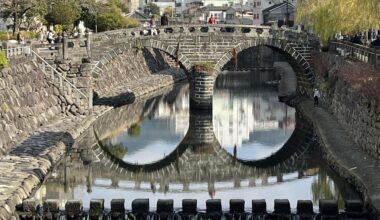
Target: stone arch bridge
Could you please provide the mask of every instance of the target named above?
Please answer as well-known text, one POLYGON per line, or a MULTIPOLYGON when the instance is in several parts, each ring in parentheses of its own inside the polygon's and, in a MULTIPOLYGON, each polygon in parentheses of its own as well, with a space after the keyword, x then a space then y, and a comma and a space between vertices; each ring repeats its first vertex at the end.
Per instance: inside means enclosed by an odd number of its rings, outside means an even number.
MULTIPOLYGON (((42 69, 46 74, 50 71, 54 82, 65 91, 72 91, 74 102, 85 109, 91 110, 93 106, 93 91, 94 81, 108 71, 106 69, 116 64, 110 61, 125 57, 126 52, 152 50, 157 57, 150 57, 156 60, 158 56, 155 52, 160 52, 160 58, 169 66, 178 65, 185 71, 190 85, 190 94, 193 109, 210 110, 212 106, 213 87, 217 75, 227 66, 237 67, 238 57, 248 53, 253 48, 259 46, 266 46, 284 55, 295 71, 297 80, 297 91, 301 94, 311 95, 315 77, 311 63, 311 52, 319 47, 319 42, 317 38, 307 33, 288 29, 280 29, 266 26, 228 25, 178 25, 160 27, 156 29, 157 34, 151 35, 151 28, 135 28, 110 31, 86 36, 86 38, 70 39, 63 38, 63 43, 55 46, 62 49, 63 59, 59 66, 58 71, 52 67, 41 54, 37 54, 34 50, 38 51, 40 45, 34 45, 32 49, 35 59, 40 60, 42 69), (64 61, 70 57, 70 66, 64 61), (167 56, 162 58, 161 54, 167 56), (165 59, 171 57, 170 61, 165 59), (78 64, 79 59, 83 61, 78 64)), ((133 62, 133 57, 128 56, 130 60, 125 62, 133 62)))
POLYGON ((310 94, 315 80, 314 72, 310 62, 311 58, 311 51, 319 48, 319 42, 317 38, 309 34, 292 30, 286 30, 265 26, 227 25, 217 25, 213 26, 203 25, 186 25, 184 26, 166 26, 157 28, 157 35, 151 35, 151 30, 146 28, 128 29, 106 32, 92 35, 88 42, 87 54, 92 57, 93 67, 92 71, 101 74, 103 67, 120 54, 127 50, 142 50, 145 48, 157 49, 165 53, 175 59, 178 65, 185 69, 190 83, 191 99, 194 108, 208 110, 212 108, 212 97, 214 81, 216 77, 228 62, 237 62, 237 55, 241 52, 248 49, 259 46, 267 46, 285 55, 296 72, 298 92, 310 94))

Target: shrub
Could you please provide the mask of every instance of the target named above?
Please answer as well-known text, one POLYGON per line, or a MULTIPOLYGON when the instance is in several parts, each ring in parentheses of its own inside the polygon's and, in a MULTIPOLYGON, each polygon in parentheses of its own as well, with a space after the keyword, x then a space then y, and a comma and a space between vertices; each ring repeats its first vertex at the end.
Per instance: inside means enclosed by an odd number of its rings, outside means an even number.
POLYGON ((347 63, 347 62, 339 68, 337 73, 339 78, 343 79, 345 81, 355 90, 367 96, 368 98, 373 99, 380 101, 380 73, 375 68, 375 67, 369 64, 360 62, 353 62, 347 63))
POLYGON ((6 57, 4 52, 0 49, 0 70, 4 68, 8 67, 8 61, 6 57))
MULTIPOLYGON (((38 34, 39 35, 37 32, 29 31, 22 31, 21 33, 25 40, 34 39, 38 38, 38 34)), ((15 40, 16 40, 16 35, 14 36, 13 37, 11 32, 0 32, 0 41, 15 40)))
POLYGON ((194 66, 195 71, 200 72, 205 72, 211 74, 213 73, 214 69, 214 65, 210 63, 202 62, 200 63, 196 63, 194 66))

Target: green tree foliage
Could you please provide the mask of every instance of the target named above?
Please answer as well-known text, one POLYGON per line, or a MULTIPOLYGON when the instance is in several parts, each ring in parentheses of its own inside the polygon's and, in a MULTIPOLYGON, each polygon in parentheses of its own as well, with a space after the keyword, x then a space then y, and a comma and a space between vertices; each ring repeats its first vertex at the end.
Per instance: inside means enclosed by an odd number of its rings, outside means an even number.
POLYGON ((109 143, 105 145, 111 154, 116 157, 120 159, 124 159, 123 158, 128 152, 128 148, 126 147, 122 144, 121 143, 115 144, 114 144, 109 143))
POLYGON ((102 4, 96 1, 92 0, 80 0, 81 15, 79 20, 76 22, 78 25, 79 21, 83 21, 85 26, 93 30, 96 30, 97 32, 97 18, 99 14, 102 9, 102 4))
POLYGON ((13 35, 15 35, 15 33, 19 31, 19 28, 23 20, 28 20, 28 18, 34 17, 39 15, 39 13, 44 13, 43 10, 44 12, 43 6, 46 0, 0 0, 0 12, 1 16, 5 19, 7 18, 11 18, 13 22, 13 35))
POLYGON ((140 136, 141 132, 141 128, 139 124, 133 124, 128 130, 128 135, 132 137, 136 137, 140 136))
POLYGON ((0 70, 4 68, 8 67, 8 62, 6 57, 3 51, 0 49, 0 70))
POLYGON ((154 15, 160 15, 160 10, 158 6, 159 5, 157 5, 153 3, 148 3, 146 6, 146 8, 149 8, 151 13, 154 15))
POLYGON ((313 201, 314 203, 318 203, 320 199, 336 199, 338 202, 339 209, 344 207, 344 202, 342 196, 338 190, 337 186, 336 185, 333 181, 328 175, 325 169, 320 169, 317 176, 315 177, 314 178, 311 187, 312 192, 313 196, 313 201))
POLYGON ((316 32, 320 37, 323 43, 325 43, 337 33, 342 32, 346 34, 352 34, 367 31, 372 28, 380 28, 380 0, 299 0, 298 2, 296 18, 297 22, 303 24, 308 28, 316 32))
POLYGON ((80 7, 77 1, 75 0, 55 0, 54 3, 51 14, 51 18, 53 22, 53 23, 62 25, 65 28, 72 27, 70 26, 74 25, 74 22, 80 18, 80 7))
MULTIPOLYGON (((128 28, 135 27, 139 26, 139 22, 132 18, 127 18, 122 15, 123 11, 122 10, 122 4, 117 0, 111 0, 111 1, 103 5, 101 10, 97 18, 97 23, 99 32, 100 31, 105 31, 123 28, 128 28)), ((126 10, 125 7, 124 10, 126 10)))

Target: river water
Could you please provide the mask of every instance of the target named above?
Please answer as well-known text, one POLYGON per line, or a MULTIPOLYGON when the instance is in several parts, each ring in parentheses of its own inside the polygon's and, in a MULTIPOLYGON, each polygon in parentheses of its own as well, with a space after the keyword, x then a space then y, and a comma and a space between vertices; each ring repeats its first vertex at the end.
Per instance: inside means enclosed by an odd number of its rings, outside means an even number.
POLYGON ((188 85, 181 85, 150 99, 118 108, 102 116, 89 131, 76 141, 73 148, 55 169, 42 187, 36 192, 35 197, 42 200, 49 199, 60 199, 62 208, 68 199, 82 199, 85 207, 89 207, 89 201, 94 198, 104 198, 106 207, 110 206, 110 199, 122 198, 126 199, 126 207, 130 209, 132 200, 138 198, 150 198, 150 207, 155 207, 158 199, 174 199, 174 207, 180 207, 183 198, 197 198, 199 208, 205 208, 205 200, 212 198, 221 198, 223 208, 228 209, 229 200, 238 198, 246 200, 246 208, 250 208, 251 199, 266 199, 268 208, 273 210, 273 200, 285 198, 290 200, 292 209, 296 207, 297 199, 311 199, 316 207, 318 199, 327 198, 336 198, 342 208, 344 199, 361 197, 354 190, 331 170, 322 159, 317 145, 313 142, 312 126, 299 115, 295 109, 278 101, 277 86, 273 85, 273 80, 263 77, 266 73, 259 72, 249 73, 230 73, 219 75, 215 87, 212 114, 194 112, 190 111, 188 85))

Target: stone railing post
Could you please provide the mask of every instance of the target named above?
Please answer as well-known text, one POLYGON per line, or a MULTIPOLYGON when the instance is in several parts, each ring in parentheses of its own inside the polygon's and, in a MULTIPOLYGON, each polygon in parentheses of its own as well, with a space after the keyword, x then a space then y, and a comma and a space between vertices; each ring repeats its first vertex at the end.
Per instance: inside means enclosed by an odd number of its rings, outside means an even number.
POLYGON ((63 60, 66 60, 68 57, 68 49, 67 34, 65 30, 62 34, 62 52, 63 60))
POLYGON ((196 66, 192 72, 192 75, 190 85, 190 108, 195 110, 199 110, 212 111, 213 90, 214 84, 214 80, 215 82, 214 76, 211 71, 203 70, 200 69, 202 68, 196 68, 196 66))
POLYGON ((85 112, 92 112, 93 102, 92 74, 92 66, 90 60, 86 59, 82 59, 82 64, 80 66, 79 76, 76 77, 76 87, 87 96, 87 100, 83 100, 86 98, 82 97, 81 98, 80 104, 81 106, 80 107, 88 111, 85 112))
POLYGON ((86 29, 85 35, 86 39, 86 47, 87 57, 90 58, 91 58, 91 38, 88 30, 86 29))

